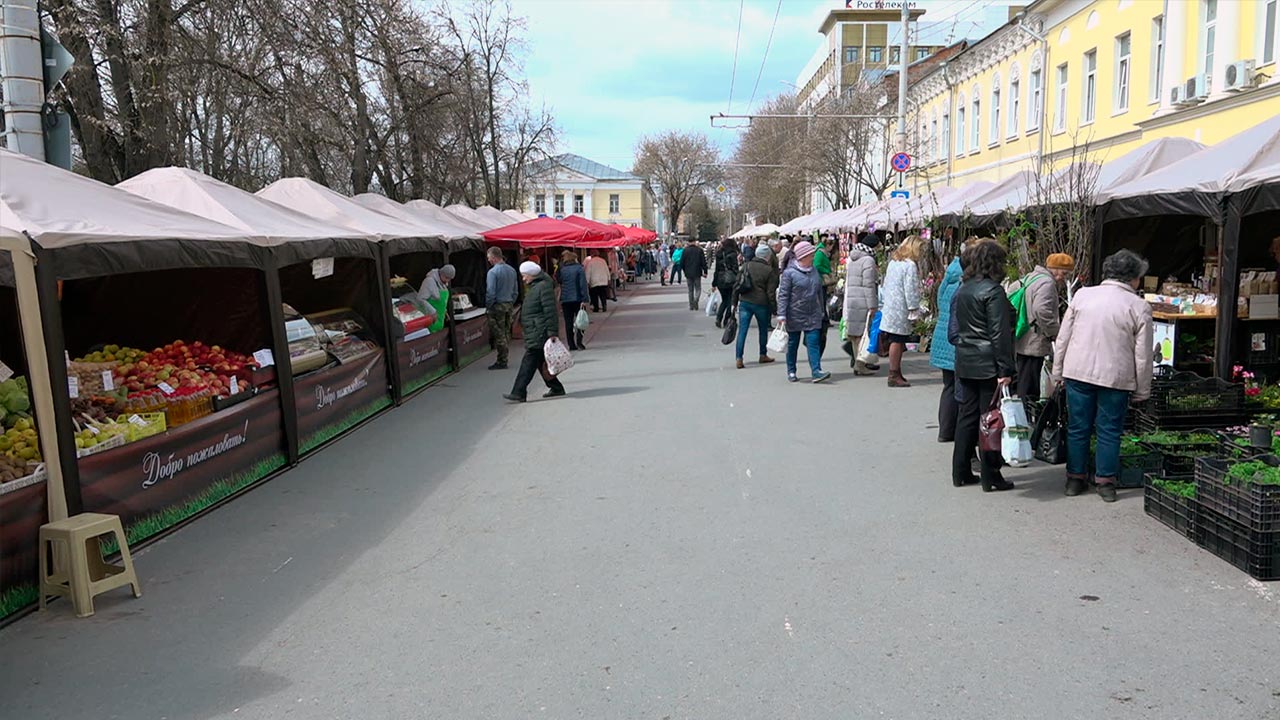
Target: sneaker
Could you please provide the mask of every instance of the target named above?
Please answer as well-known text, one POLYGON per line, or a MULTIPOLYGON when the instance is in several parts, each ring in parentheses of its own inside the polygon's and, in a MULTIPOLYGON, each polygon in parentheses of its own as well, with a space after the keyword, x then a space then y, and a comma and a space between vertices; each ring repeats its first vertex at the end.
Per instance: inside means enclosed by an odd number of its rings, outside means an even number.
POLYGON ((548 398, 564 396, 566 395, 566 390, 562 389, 556 390, 548 390, 548 391, 541 396, 544 398, 548 398))
POLYGON ((1116 487, 1114 482, 1098 482, 1097 487, 1097 492, 1104 502, 1111 503, 1117 501, 1117 496, 1116 487))
POLYGON ((788 381, 794 383, 798 381, 797 375, 793 373, 788 373, 788 381))
POLYGON ((504 362, 499 361, 492 364, 493 365, 488 366, 488 370, 504 370, 508 368, 508 364, 504 362))
POLYGON ((825 381, 831 377, 830 371, 820 370, 818 374, 814 375, 812 379, 812 383, 816 384, 825 381))
POLYGON ((509 401, 515 403, 522 403, 526 402, 526 397, 509 393, 503 395, 503 398, 509 401))

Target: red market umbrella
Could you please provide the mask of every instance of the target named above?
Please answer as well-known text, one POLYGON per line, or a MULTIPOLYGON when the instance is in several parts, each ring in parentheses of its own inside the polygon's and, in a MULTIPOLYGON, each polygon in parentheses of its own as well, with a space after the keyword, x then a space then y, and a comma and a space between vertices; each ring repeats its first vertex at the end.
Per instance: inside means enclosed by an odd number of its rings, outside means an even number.
POLYGON ((564 222, 576 225, 591 230, 598 231, 605 239, 626 238, 625 230, 615 225, 608 225, 586 218, 574 215, 571 215, 564 218, 564 222))
POLYGON ((517 243, 524 247, 577 246, 583 243, 608 239, 605 233, 548 217, 540 217, 535 219, 512 224, 480 233, 488 243, 517 243))

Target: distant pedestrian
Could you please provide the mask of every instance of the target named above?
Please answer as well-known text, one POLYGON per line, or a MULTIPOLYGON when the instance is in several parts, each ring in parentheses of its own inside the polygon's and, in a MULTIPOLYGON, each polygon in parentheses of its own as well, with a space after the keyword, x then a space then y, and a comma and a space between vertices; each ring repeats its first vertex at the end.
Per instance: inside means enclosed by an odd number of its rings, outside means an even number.
POLYGON ((688 288, 688 293, 690 310, 697 310, 701 298, 702 280, 707 275, 707 261, 705 251, 698 243, 689 243, 683 253, 680 261, 688 288))
MULTIPOLYGON (((950 325, 954 297, 963 280, 963 251, 946 267, 937 295, 937 321, 930 345, 930 364, 942 371, 943 381, 938 414, 939 428, 938 441, 943 443, 954 442, 958 410, 955 382, 955 350, 949 338, 948 329, 950 325)), ((965 248, 969 247, 973 243, 966 243, 965 248)))
POLYGON ((885 274, 882 298, 883 302, 880 329, 880 345, 888 349, 889 363, 888 387, 911 387, 902 372, 902 359, 919 310, 921 297, 921 285, 917 263, 923 251, 924 243, 916 236, 910 236, 893 252, 885 274))
MULTIPOLYGON (((822 281, 824 292, 824 308, 827 308, 837 291, 838 283, 838 277, 832 267, 831 259, 834 247, 828 234, 815 244, 815 252, 813 266, 822 281)), ((831 321, 831 312, 824 312, 824 319, 819 338, 820 354, 825 355, 827 344, 827 337, 831 321)))
POLYGON ((739 249, 733 240, 726 239, 721 242, 720 247, 715 256, 715 267, 713 281, 713 285, 720 293, 721 301, 716 320, 716 328, 722 328, 724 323, 728 321, 733 311, 733 301, 732 294, 738 278, 739 266, 739 249))
POLYGON ((668 282, 668 273, 671 266, 671 259, 667 247, 664 245, 657 250, 657 259, 659 271, 660 283, 664 287, 668 282))
POLYGON ((493 340, 497 354, 496 362, 489 366, 489 370, 500 370, 508 368, 509 344, 515 304, 518 298, 519 281, 515 269, 506 263, 501 250, 495 247, 487 249, 486 258, 491 266, 486 276, 486 309, 490 335, 493 340))
POLYGON ((786 358, 788 381, 797 382, 796 368, 798 349, 803 338, 814 383, 825 381, 830 377, 830 373, 822 369, 819 337, 825 314, 825 303, 821 278, 813 266, 814 246, 802 240, 794 249, 795 261, 781 275, 778 290, 778 315, 788 334, 788 344, 786 358))
POLYGON ((1045 360, 1050 354, 1060 326, 1060 289, 1075 268, 1074 258, 1064 253, 1056 253, 1048 256, 1044 265, 1038 265, 1017 283, 1014 289, 1026 287, 1024 295, 1029 326, 1015 341, 1015 350, 1017 366, 1016 394, 1025 399, 1039 399, 1041 395, 1041 376, 1045 360))
POLYGON ((743 369, 746 338, 751 321, 755 319, 758 329, 759 348, 758 361, 761 365, 771 363, 775 360, 767 355, 767 340, 770 329, 770 317, 776 312, 779 281, 778 271, 770 263, 772 252, 766 247, 759 252, 748 246, 740 272, 750 277, 750 289, 737 293, 738 331, 735 350, 736 368, 743 369))
POLYGON ((576 329, 575 322, 578 311, 589 298, 589 290, 584 268, 578 261, 578 256, 572 251, 566 250, 561 253, 561 263, 557 273, 557 280, 560 287, 560 304, 563 315, 568 346, 571 351, 585 348, 582 331, 576 329))
MULTIPOLYGON (((858 350, 863 335, 869 331, 869 320, 879 307, 878 291, 879 287, 878 268, 874 252, 879 240, 875 235, 867 235, 863 240, 852 247, 846 261, 845 294, 843 312, 845 324, 845 341, 851 345, 852 363, 856 375, 864 376, 875 375, 875 370, 858 357, 858 350)), ((871 348, 872 355, 876 353, 876 348, 871 348)))
POLYGON ((1067 471, 1066 495, 1073 496, 1083 493, 1088 479, 1091 440, 1096 432, 1095 473, 1098 494, 1108 503, 1116 500, 1116 481, 1120 466, 1120 442, 1129 401, 1141 402, 1150 396, 1153 371, 1153 323, 1151 306, 1135 293, 1148 268, 1147 260, 1128 250, 1121 250, 1103 261, 1101 285, 1075 291, 1054 346, 1053 383, 1055 387, 1065 380, 1068 418, 1067 471))
POLYGON ((682 264, 684 249, 683 244, 677 242, 671 257, 672 263, 671 284, 682 284, 682 279, 683 266, 682 264))
POLYGON ((539 373, 549 390, 542 397, 552 397, 565 395, 566 391, 560 380, 549 372, 546 363, 544 347, 547 340, 556 335, 558 324, 555 293, 551 280, 538 264, 527 261, 521 264, 520 271, 527 290, 521 310, 521 321, 524 335, 525 353, 511 392, 502 397, 512 402, 524 403, 527 398, 527 389, 535 373, 539 373))
MULTIPOLYGON (((1007 252, 996 240, 984 239, 973 245, 966 256, 963 282, 956 292, 950 324, 955 330, 951 337, 955 350, 955 371, 958 388, 959 405, 953 452, 952 482, 957 487, 973 483, 971 462, 978 450, 980 416, 988 409, 999 388, 1006 387, 1013 381, 1014 372, 1012 310, 1000 281, 1004 280, 1007 252)), ((1011 490, 1014 485, 1004 479, 999 471, 1004 462, 1000 451, 982 451, 980 484, 984 492, 1011 490)))
POLYGON ((584 268, 593 312, 607 311, 607 307, 611 277, 610 269, 607 260, 600 254, 588 256, 584 268))

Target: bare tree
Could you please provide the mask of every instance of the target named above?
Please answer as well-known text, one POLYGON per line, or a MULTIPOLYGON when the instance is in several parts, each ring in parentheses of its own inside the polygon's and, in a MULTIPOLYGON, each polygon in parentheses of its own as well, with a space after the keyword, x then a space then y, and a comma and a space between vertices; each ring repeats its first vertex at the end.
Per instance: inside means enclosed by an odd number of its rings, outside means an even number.
POLYGON ((859 187, 867 189, 873 197, 881 200, 894 178, 886 156, 891 120, 885 108, 885 97, 879 86, 862 81, 841 91, 839 96, 830 96, 815 108, 813 121, 807 136, 805 160, 809 178, 824 194, 833 208, 854 206, 859 187), (883 117, 822 117, 827 116, 848 115, 877 116, 883 117))
POLYGON ((1067 253, 1075 259, 1078 275, 1087 277, 1091 271, 1092 251, 1094 240, 1094 204, 1098 188, 1101 165, 1089 159, 1092 154, 1088 137, 1073 136, 1070 152, 1037 175, 1035 184, 1030 190, 1027 210, 1014 216, 1011 221, 1011 251, 1018 261, 1020 272, 1025 273, 1052 253, 1067 253))
MULTIPOLYGON (((808 120, 801 118, 760 118, 752 123, 741 138, 735 152, 730 176, 744 206, 764 220, 780 224, 800 215, 806 204, 807 186, 807 169, 804 160, 805 145, 808 141, 808 120)), ((798 108, 795 95, 785 94, 766 101, 756 112, 763 115, 795 115, 798 108)))
POLYGON ((695 197, 720 180, 723 175, 718 152, 706 135, 701 133, 669 131, 662 134, 642 137, 637 147, 634 172, 658 185, 667 209, 668 230, 676 233, 680 216, 695 197))

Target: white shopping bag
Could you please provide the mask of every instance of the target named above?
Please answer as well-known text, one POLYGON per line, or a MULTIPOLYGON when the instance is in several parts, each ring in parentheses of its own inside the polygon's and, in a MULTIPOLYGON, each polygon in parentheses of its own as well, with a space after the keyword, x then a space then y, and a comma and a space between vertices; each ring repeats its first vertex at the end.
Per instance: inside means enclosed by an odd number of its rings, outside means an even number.
POLYGON ((544 354, 548 370, 552 376, 557 376, 574 366, 574 360, 569 350, 558 337, 554 336, 547 340, 544 346, 544 354))
POLYGON ((788 341, 788 334, 784 328, 780 326, 773 330, 768 339, 766 348, 775 353, 782 353, 787 349, 788 341))
POLYGON ((1005 426, 1002 432, 1002 456, 1006 463, 1013 467, 1022 467, 1030 464, 1034 456, 1030 439, 1032 430, 1022 400, 1011 396, 1008 388, 1004 386, 1000 403, 1000 411, 1005 426))
POLYGON ((708 297, 706 304, 705 312, 708 317, 715 317, 720 306, 721 299, 718 292, 712 292, 708 297))
POLYGON ((590 317, 584 307, 577 312, 574 323, 574 327, 579 331, 585 332, 588 328, 590 324, 590 317))

